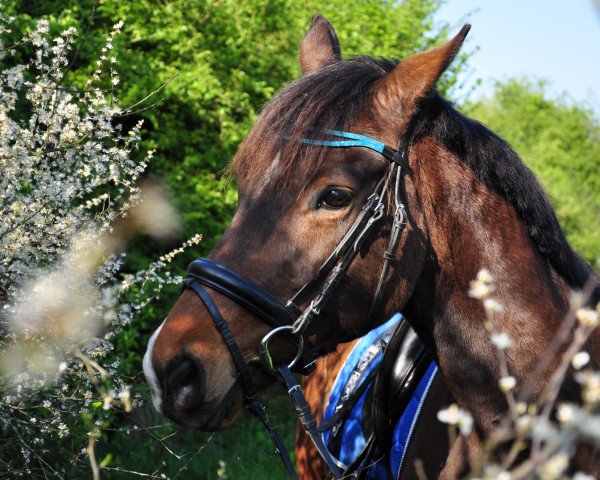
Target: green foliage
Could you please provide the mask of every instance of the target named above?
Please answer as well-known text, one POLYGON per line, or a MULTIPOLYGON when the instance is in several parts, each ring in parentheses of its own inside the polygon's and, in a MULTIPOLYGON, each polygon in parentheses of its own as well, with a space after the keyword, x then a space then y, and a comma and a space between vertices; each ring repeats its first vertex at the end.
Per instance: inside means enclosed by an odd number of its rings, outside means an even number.
MULTIPOLYGON (((204 236, 203 253, 210 249, 227 224, 234 210, 236 197, 233 186, 223 183, 219 176, 263 106, 274 93, 300 73, 297 58, 298 45, 314 13, 320 11, 330 19, 338 31, 344 55, 367 54, 400 58, 439 43, 447 36, 449 25, 433 25, 432 15, 440 5, 441 0, 407 0, 401 3, 378 0, 355 2, 336 0, 324 3, 313 0, 298 2, 292 0, 212 1, 105 1, 98 4, 92 0, 40 0, 33 2, 13 0, 10 5, 18 23, 32 25, 33 19, 48 17, 62 26, 75 25, 84 32, 91 19, 94 24, 82 49, 69 82, 76 84, 87 78, 94 68, 91 60, 110 25, 124 18, 126 27, 116 47, 121 80, 117 93, 123 105, 135 104, 158 89, 159 104, 154 97, 141 103, 137 114, 123 119, 125 127, 140 117, 146 120, 147 147, 158 147, 157 156, 152 165, 152 174, 165 180, 179 209, 183 213, 186 237, 200 231, 204 236)), ((445 92, 455 84, 456 74, 467 58, 463 56, 439 85, 445 92)))
POLYGON ((555 208, 560 222, 571 244, 584 258, 598 269, 600 264, 600 123, 592 110, 569 100, 565 97, 552 97, 547 91, 545 83, 514 79, 497 85, 492 98, 479 100, 465 107, 470 115, 486 124, 510 143, 542 182, 555 208))
MULTIPOLYGON (((111 455, 107 467, 102 473, 102 477, 114 480, 127 480, 132 478, 131 471, 144 472, 157 479, 163 474, 168 478, 186 478, 208 480, 220 480, 226 478, 233 480, 262 480, 266 478, 286 478, 287 474, 278 456, 274 453, 270 438, 258 420, 244 411, 232 428, 214 433, 180 429, 153 414, 153 420, 144 419, 145 423, 163 424, 160 428, 154 429, 153 433, 165 441, 150 440, 148 432, 132 428, 131 422, 121 427, 112 435, 111 442, 103 442, 98 453, 99 460, 111 455), (170 453, 170 448, 179 458, 170 453)), ((275 385, 262 394, 269 416, 282 436, 284 442, 293 457, 295 426, 296 418, 293 414, 289 399, 280 392, 279 385, 275 385)))

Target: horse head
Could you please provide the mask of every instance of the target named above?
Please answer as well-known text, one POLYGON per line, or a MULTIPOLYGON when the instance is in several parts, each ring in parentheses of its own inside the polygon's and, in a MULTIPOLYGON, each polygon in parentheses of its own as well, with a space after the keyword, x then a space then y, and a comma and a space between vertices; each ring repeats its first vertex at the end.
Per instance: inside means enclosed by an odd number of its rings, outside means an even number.
MULTIPOLYGON (((208 258, 246 278, 283 303, 306 285, 296 303, 302 311, 324 282, 311 282, 359 217, 374 192, 378 192, 385 210, 363 242, 316 321, 310 322, 303 333, 307 349, 321 355, 334 350, 338 343, 358 337, 402 307, 411 294, 423 264, 427 240, 418 200, 414 199, 414 184, 406 176, 396 194, 411 205, 400 246, 403 269, 394 268, 386 279, 386 288, 372 315, 368 315, 375 295, 394 218, 393 197, 395 179, 389 179, 390 161, 372 147, 328 148, 341 140, 330 132, 356 133, 393 151, 411 126, 421 100, 433 93, 435 83, 457 53, 469 29, 466 25, 454 39, 429 51, 414 55, 399 63, 360 57, 342 62, 336 33, 325 18, 317 14, 300 47, 300 59, 303 76, 277 94, 264 110, 237 153, 230 167, 237 179, 239 199, 235 217, 208 258)), ((151 340, 143 364, 158 409, 179 423, 209 430, 226 427, 234 421, 244 401, 236 366, 203 302, 194 291, 186 288, 151 340)), ((260 341, 272 327, 224 293, 208 288, 211 297, 226 320, 246 362, 250 364, 254 381, 260 388, 273 378, 256 361, 260 341)), ((297 347, 283 336, 273 340, 272 353, 277 362, 289 362, 297 347)))
MULTIPOLYGON (((157 408, 177 422, 206 430, 228 427, 243 406, 248 376, 259 389, 274 379, 269 370, 257 360, 262 340, 272 331, 271 317, 294 325, 292 335, 276 335, 268 350, 275 363, 299 364, 297 340, 303 338, 306 352, 322 355, 333 350, 338 343, 359 337, 401 309, 437 362, 455 401, 473 414, 475 433, 487 438, 507 412, 507 398, 496 385, 501 373, 482 302, 468 295, 469 283, 483 267, 490 271, 498 283, 494 295, 504 307, 496 312, 495 328, 515 339, 507 353, 505 369, 516 380, 517 391, 539 372, 524 401, 537 400, 560 363, 561 348, 539 368, 559 332, 569 306, 569 290, 588 287, 593 305, 600 301, 600 287, 590 268, 573 252, 539 183, 509 145, 482 125, 461 115, 435 91, 435 83, 457 54, 470 27, 466 26, 448 43, 397 62, 360 57, 342 61, 336 31, 318 14, 301 44, 300 58, 303 76, 279 92, 265 108, 232 161, 231 168, 237 179, 240 200, 233 221, 206 261, 191 266, 189 283, 163 324, 152 336, 143 364, 157 408)), ((571 374, 557 397, 562 401, 575 401, 578 389, 571 374)), ((587 347, 595 364, 600 358, 600 333, 596 331, 587 347)))

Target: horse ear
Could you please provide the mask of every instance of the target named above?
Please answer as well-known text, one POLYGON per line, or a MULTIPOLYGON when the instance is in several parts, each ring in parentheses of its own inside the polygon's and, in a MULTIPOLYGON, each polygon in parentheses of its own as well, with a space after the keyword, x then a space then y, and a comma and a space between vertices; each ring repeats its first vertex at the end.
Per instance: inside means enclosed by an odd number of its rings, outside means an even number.
POLYGON ((300 65, 304 75, 311 73, 327 65, 341 60, 341 52, 339 42, 335 30, 328 20, 322 14, 315 14, 312 19, 311 26, 304 37, 301 44, 300 51, 300 65))
MULTIPOLYGON (((441 75, 453 60, 459 51, 471 27, 469 24, 465 24, 457 35, 446 43, 424 52, 418 53, 400 62, 394 69, 379 80, 374 86, 377 103, 387 111, 399 105, 404 109, 414 110, 417 101, 429 93, 441 75)), ((406 113, 412 114, 412 111, 406 113)))

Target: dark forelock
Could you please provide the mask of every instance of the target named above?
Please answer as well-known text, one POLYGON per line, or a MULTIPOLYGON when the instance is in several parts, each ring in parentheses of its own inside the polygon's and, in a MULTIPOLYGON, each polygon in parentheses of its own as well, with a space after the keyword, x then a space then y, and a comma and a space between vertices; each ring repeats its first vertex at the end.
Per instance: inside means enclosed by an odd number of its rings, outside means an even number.
POLYGON ((355 119, 362 106, 371 99, 369 88, 372 83, 396 66, 396 61, 366 57, 356 57, 345 61, 340 61, 302 77, 283 89, 268 103, 233 160, 229 170, 241 181, 247 180, 254 185, 260 185, 276 156, 278 164, 276 177, 271 179, 270 186, 285 184, 287 179, 294 178, 308 179, 318 168, 324 157, 325 148, 300 142, 302 138, 321 139, 326 130, 346 130, 350 122, 355 119))

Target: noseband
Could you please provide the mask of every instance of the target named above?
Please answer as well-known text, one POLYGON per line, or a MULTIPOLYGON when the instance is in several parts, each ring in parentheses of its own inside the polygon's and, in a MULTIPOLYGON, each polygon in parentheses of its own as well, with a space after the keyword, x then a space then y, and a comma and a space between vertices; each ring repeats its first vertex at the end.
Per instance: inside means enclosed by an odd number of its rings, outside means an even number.
POLYGON ((297 478, 295 470, 279 435, 270 422, 261 404, 247 363, 226 321, 204 287, 208 287, 230 298, 273 328, 262 340, 260 351, 261 358, 268 369, 279 376, 292 400, 297 413, 304 427, 335 478, 341 478, 342 474, 317 431, 317 425, 300 387, 289 370, 302 374, 310 373, 316 359, 314 353, 305 351, 303 334, 313 320, 319 316, 323 307, 361 249, 373 228, 384 215, 385 209, 384 200, 389 187, 394 189, 395 210, 388 249, 384 255, 384 264, 367 320, 369 324, 382 298, 390 265, 395 258, 401 235, 406 225, 405 208, 400 198, 401 167, 407 167, 409 131, 401 137, 395 150, 372 138, 354 133, 334 130, 324 132, 339 139, 331 140, 299 139, 302 143, 334 148, 362 147, 377 151, 390 162, 390 166, 368 198, 359 215, 328 259, 324 262, 316 276, 304 285, 284 304, 260 287, 231 269, 212 260, 203 258, 190 263, 184 287, 193 290, 198 295, 210 314, 228 349, 239 373, 246 404, 251 412, 257 416, 267 429, 290 477, 297 478), (297 353, 289 365, 275 365, 269 350, 269 342, 278 333, 296 345, 297 353), (317 291, 308 302, 308 293, 317 291), (304 303, 309 305, 303 310, 298 306, 304 303))

